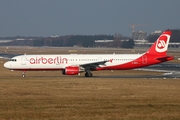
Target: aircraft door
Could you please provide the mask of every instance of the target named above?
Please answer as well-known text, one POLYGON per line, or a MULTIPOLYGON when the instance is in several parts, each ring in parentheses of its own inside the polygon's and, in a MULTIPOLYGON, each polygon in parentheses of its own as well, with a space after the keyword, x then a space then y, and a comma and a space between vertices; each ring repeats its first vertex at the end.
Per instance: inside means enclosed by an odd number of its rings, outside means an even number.
POLYGON ((142 57, 142 62, 143 64, 147 64, 147 57, 148 56, 144 55, 142 57))
POLYGON ((26 65, 26 56, 25 55, 21 57, 21 63, 22 65, 26 65))

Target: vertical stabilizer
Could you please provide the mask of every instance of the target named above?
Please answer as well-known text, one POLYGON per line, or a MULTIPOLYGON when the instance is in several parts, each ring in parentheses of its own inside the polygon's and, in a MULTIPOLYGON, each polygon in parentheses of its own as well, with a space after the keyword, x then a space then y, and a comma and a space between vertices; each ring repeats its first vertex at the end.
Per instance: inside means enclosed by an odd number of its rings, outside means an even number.
POLYGON ((158 55, 165 56, 166 55, 166 51, 167 51, 170 38, 170 37, 172 33, 171 31, 164 31, 156 41, 150 48, 146 53, 149 54, 158 55))

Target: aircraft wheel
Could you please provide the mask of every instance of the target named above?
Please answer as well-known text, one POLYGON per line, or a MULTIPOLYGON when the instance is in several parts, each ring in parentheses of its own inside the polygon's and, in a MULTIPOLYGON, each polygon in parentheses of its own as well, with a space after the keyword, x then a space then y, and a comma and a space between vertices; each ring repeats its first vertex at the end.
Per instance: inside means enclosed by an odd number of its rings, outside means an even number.
POLYGON ((88 73, 85 73, 85 77, 88 77, 88 73))
POLYGON ((88 77, 92 77, 94 75, 92 73, 88 74, 91 76, 88 77))
POLYGON ((23 79, 25 76, 25 74, 22 74, 23 79))
POLYGON ((94 75, 91 73, 85 73, 85 77, 92 77, 94 75))

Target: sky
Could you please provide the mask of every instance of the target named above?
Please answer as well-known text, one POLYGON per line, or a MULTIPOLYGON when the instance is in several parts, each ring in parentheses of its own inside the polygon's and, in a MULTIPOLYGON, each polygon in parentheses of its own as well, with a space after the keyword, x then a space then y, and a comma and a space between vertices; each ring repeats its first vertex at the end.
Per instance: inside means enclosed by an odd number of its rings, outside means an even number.
POLYGON ((118 32, 124 36, 130 36, 132 31, 132 30, 129 24, 139 24, 143 26, 136 26, 135 29, 137 31, 144 31, 149 34, 155 30, 176 29, 180 29, 180 0, 0 0, 0 37, 21 36, 41 36, 45 37, 57 34, 57 35, 61 36, 68 35, 95 35, 102 34, 113 35, 118 32))

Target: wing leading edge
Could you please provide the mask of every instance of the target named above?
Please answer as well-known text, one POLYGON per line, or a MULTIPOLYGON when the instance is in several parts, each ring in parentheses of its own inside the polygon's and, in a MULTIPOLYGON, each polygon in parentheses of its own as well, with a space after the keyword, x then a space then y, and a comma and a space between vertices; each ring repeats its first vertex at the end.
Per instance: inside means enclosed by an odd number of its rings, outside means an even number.
POLYGON ((96 62, 84 64, 78 65, 81 67, 86 68, 84 69, 96 70, 96 68, 97 68, 101 67, 99 66, 102 65, 106 66, 105 63, 110 61, 99 61, 97 62, 96 62))

